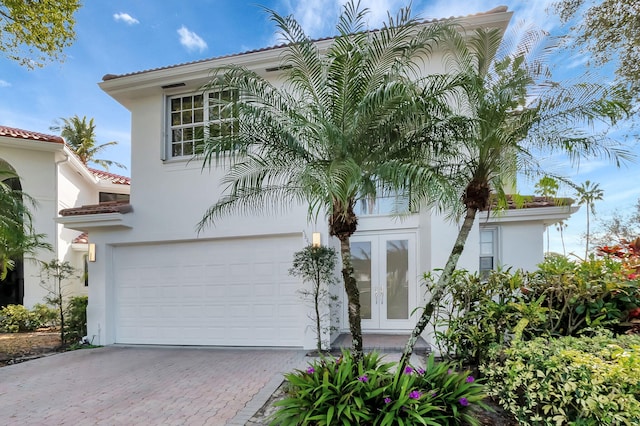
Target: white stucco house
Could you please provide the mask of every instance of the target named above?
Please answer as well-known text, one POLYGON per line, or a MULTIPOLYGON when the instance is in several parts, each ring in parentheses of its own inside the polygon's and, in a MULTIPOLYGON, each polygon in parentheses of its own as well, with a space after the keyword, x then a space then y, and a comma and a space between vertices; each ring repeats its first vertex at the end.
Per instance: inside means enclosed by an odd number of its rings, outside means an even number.
MULTIPOLYGON (((121 75, 105 75, 99 87, 131 112, 131 208, 117 208, 101 212, 90 206, 63 211, 58 221, 68 228, 88 233, 96 248, 96 260, 89 265, 90 277, 88 318, 89 338, 97 343, 296 347, 313 348, 316 341, 308 309, 296 291, 303 285, 288 274, 294 253, 307 245, 315 232, 324 244, 336 245, 328 234, 326 221, 307 222, 307 206, 292 206, 280 215, 228 217, 197 235, 196 225, 208 207, 216 202, 224 190, 219 184, 224 171, 203 169, 200 161, 191 161, 192 142, 189 135, 194 126, 208 124, 203 114, 210 95, 199 90, 209 79, 211 69, 229 63, 244 66, 277 83, 280 75, 279 60, 283 49, 282 45, 228 56, 121 75)), ((444 266, 458 227, 426 208, 401 220, 390 215, 384 199, 359 211, 359 229, 351 240, 361 290, 364 333, 407 333, 415 324, 415 308, 423 304, 426 292, 419 279, 423 272, 444 266)), ((505 264, 532 270, 543 258, 543 234, 546 226, 568 217, 572 210, 536 199, 525 208, 479 218, 460 261, 460 267, 472 270, 505 264)), ((461 21, 468 29, 480 26, 506 28, 512 14, 503 7, 486 13, 466 17, 461 21)), ((332 326, 347 333, 346 295, 339 289, 342 311, 332 326)), ((434 70, 444 66, 436 60, 429 64, 434 70)), ((320 48, 332 40, 319 40, 320 48)))
POLYGON ((69 262, 77 270, 77 277, 68 281, 65 292, 70 295, 87 294, 89 281, 86 274, 89 245, 88 237, 80 231, 66 228, 54 221, 61 209, 121 199, 128 200, 130 182, 129 178, 90 168, 84 165, 65 143, 61 137, 0 125, 0 165, 16 173, 20 177, 9 182, 16 189, 20 189, 35 199, 37 205, 32 209, 34 232, 44 234, 53 251, 39 250, 32 259, 17 259, 16 267, 0 285, 0 306, 11 304, 23 304, 28 307, 43 302, 46 291, 41 285, 41 266, 34 259, 45 262, 55 259, 69 262))

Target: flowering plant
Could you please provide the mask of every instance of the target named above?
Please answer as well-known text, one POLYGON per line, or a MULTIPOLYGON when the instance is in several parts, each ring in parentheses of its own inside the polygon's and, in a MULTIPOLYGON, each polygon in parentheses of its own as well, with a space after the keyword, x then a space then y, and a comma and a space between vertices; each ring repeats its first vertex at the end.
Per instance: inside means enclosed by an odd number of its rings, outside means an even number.
POLYGON ((273 416, 271 425, 397 425, 452 425, 463 424, 478 425, 477 420, 473 416, 473 406, 487 408, 482 401, 484 397, 483 386, 467 372, 455 372, 450 363, 436 363, 433 356, 428 357, 425 368, 407 367, 399 372, 397 363, 383 363, 381 356, 375 353, 366 354, 361 362, 355 362, 349 352, 343 352, 340 358, 322 358, 310 364, 308 368, 284 375, 289 383, 287 398, 274 404, 279 408, 273 416))

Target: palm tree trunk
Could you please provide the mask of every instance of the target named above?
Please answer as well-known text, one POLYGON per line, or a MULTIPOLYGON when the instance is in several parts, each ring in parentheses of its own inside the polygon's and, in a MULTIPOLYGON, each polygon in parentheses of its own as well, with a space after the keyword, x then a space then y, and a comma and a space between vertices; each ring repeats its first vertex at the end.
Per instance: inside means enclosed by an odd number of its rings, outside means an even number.
POLYGON ((587 204, 586 219, 586 238, 585 255, 584 260, 587 261, 588 259, 589 240, 590 238, 590 222, 589 211, 589 207, 587 204))
POLYGON ((351 258, 350 241, 350 237, 344 234, 338 236, 340 242, 340 246, 342 262, 342 274, 348 301, 348 315, 350 331, 352 339, 352 354, 356 362, 363 358, 363 348, 361 324, 360 305, 360 298, 351 258))
POLYGON ((432 292, 430 300, 425 305, 422 313, 406 344, 400 363, 400 367, 399 371, 402 371, 409 361, 418 338, 424 330, 431 319, 433 313, 451 280, 459 259, 464 249, 464 247, 475 220, 477 208, 468 206, 463 223, 446 264, 432 292))

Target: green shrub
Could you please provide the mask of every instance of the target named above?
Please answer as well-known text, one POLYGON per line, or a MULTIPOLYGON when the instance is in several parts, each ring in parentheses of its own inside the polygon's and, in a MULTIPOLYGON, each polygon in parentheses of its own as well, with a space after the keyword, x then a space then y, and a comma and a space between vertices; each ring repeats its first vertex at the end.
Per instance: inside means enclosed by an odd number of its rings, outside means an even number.
MULTIPOLYGON (((621 263, 611 259, 593 259, 583 262, 573 262, 562 256, 554 255, 547 257, 536 272, 526 273, 521 271, 497 270, 485 277, 463 271, 457 271, 446 291, 446 296, 435 312, 434 330, 440 354, 449 355, 462 363, 478 365, 493 346, 500 347, 512 339, 527 340, 541 336, 557 336, 578 335, 588 328, 599 327, 616 328, 620 322, 627 319, 630 311, 640 306, 639 277, 635 274, 628 274, 621 263)), ((434 280, 427 274, 425 278, 428 284, 434 280)))
POLYGON ((313 363, 304 371, 300 370, 285 375, 289 385, 287 398, 274 404, 280 408, 273 416, 272 425, 420 425, 438 425, 479 424, 472 414, 473 406, 485 407, 482 401, 484 397, 482 385, 466 372, 456 374, 449 363, 437 363, 430 357, 424 370, 410 367, 396 373, 397 363, 384 363, 378 354, 366 354, 361 362, 355 362, 349 353, 344 352, 340 358, 323 358, 313 363))
POLYGON ((488 394, 495 397, 503 407, 514 415, 522 425, 634 425, 640 417, 640 336, 625 335, 614 338, 610 333, 603 331, 591 337, 538 338, 528 342, 515 342, 512 347, 494 355, 493 360, 481 368, 487 381, 488 394))
POLYGON ((560 336, 576 335, 584 328, 600 326, 613 327, 626 318, 630 310, 640 305, 640 293, 637 279, 626 273, 623 264, 610 258, 592 259, 581 262, 573 262, 561 255, 552 255, 546 257, 544 262, 540 264, 538 270, 528 275, 525 286, 528 300, 532 300, 545 297, 544 305, 550 310, 545 327, 549 334, 560 336))
POLYGON ((32 320, 32 315, 27 308, 22 305, 8 305, 1 309, 0 310, 0 329, 6 332, 15 333, 20 332, 31 331, 35 329, 32 320))
POLYGON ((69 299, 67 310, 66 330, 65 335, 68 341, 78 341, 87 335, 87 318, 86 311, 88 303, 88 296, 76 296, 69 299))
POLYGON ((58 312, 53 308, 47 305, 43 304, 36 304, 31 310, 31 324, 35 330, 36 329, 42 327, 48 327, 57 325, 59 320, 58 316, 58 312))

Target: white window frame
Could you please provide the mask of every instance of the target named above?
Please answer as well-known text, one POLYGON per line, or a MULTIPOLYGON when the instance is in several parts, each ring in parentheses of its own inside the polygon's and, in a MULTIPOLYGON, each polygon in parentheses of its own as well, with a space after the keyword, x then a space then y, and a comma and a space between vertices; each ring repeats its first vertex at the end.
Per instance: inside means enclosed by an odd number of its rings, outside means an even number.
POLYGON ((232 93, 229 91, 210 90, 212 91, 180 93, 167 95, 164 114, 165 122, 164 159, 171 160, 189 159, 197 154, 198 146, 214 133, 221 134, 221 129, 225 128, 231 132, 237 131, 238 121, 237 114, 222 111, 223 104, 217 102, 224 93, 232 93))
POLYGON ((479 244, 479 256, 478 271, 481 277, 487 275, 491 271, 496 270, 499 265, 499 232, 498 227, 480 227, 479 244), (491 268, 483 267, 483 259, 491 259, 491 268), (487 241, 482 237, 486 235, 491 235, 491 242, 487 241), (487 250, 486 243, 491 245, 490 249, 487 250))

